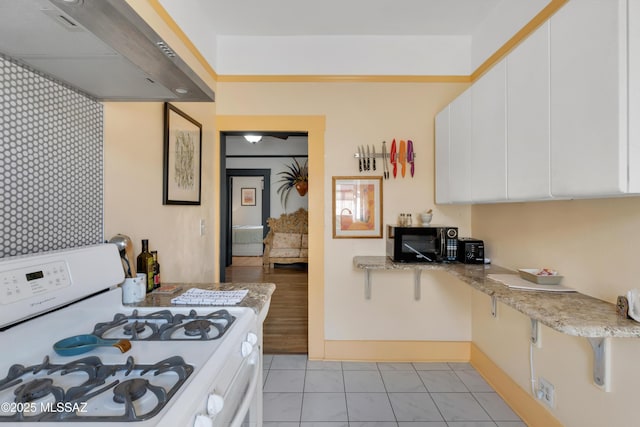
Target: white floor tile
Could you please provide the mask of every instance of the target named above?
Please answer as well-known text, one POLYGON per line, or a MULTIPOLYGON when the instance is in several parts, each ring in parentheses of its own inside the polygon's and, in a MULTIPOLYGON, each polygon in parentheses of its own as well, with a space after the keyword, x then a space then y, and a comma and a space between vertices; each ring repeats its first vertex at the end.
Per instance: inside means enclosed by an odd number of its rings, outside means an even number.
POLYGON ((344 371, 357 370, 378 370, 378 367, 376 362, 342 362, 342 368, 344 371))
POLYGON ((302 409, 302 421, 325 421, 329 422, 338 421, 348 421, 347 414, 346 402, 344 393, 304 393, 302 409))
POLYGON ((309 361, 306 355, 264 355, 263 386, 264 427, 527 427, 522 421, 469 363, 460 362, 438 363, 419 362, 407 363, 317 361, 309 361))
POLYGON ((482 377, 477 371, 473 370, 460 370, 455 372, 456 374, 471 392, 493 392, 492 388, 482 377))
POLYGON ((448 362, 448 365, 454 370, 474 370, 473 366, 470 363, 466 362, 448 362))
POLYGON ((489 421, 492 419, 489 416, 475 399, 471 393, 431 393, 431 396, 446 421, 489 421))
POLYGON ((305 392, 345 392, 345 389, 342 371, 312 371, 308 370, 306 374, 304 389, 305 392))
POLYGON ((303 393, 263 393, 263 420, 266 422, 273 422, 292 421, 299 422, 301 415, 303 393))
POLYGON ((268 374, 264 388, 264 392, 303 392, 304 386, 305 374, 305 370, 270 370, 269 374, 268 374))
POLYGON ((411 371, 382 371, 381 373, 385 387, 388 392, 425 392, 427 391, 417 372, 411 371))
POLYGON ((379 362, 378 365, 379 370, 384 371, 413 371, 414 369, 413 364, 408 362, 404 363, 397 363, 379 362))
POLYGON ((308 360, 306 370, 342 370, 342 362, 338 361, 314 361, 308 360))
POLYGON ((386 393, 347 393, 346 396, 349 421, 395 421, 395 417, 388 397, 386 393))
POLYGON ((389 393, 389 397, 395 416, 398 421, 442 421, 443 419, 435 404, 428 393, 389 393))
POLYGON ((346 392, 384 392, 386 391, 380 372, 376 371, 343 371, 346 392))
POLYGON ((468 390, 464 384, 456 375, 454 371, 419 371, 418 373, 429 392, 467 392, 468 390))
POLYGON ((448 427, 446 422, 441 422, 437 421, 439 422, 400 422, 398 423, 399 427, 448 427))
POLYGON ((306 369, 307 359, 307 355, 291 355, 288 354, 284 355, 274 355, 273 359, 270 366, 270 370, 277 369, 277 370, 284 369, 306 369))
POLYGON ((427 362, 413 362, 412 364, 416 370, 451 370, 451 368, 447 363, 427 362))
POLYGON ((342 422, 302 422, 300 423, 300 427, 349 427, 349 423, 346 421, 342 422))
POLYGON ((491 417, 494 421, 521 421, 518 415, 514 413, 512 409, 508 406, 498 394, 494 392, 483 392, 479 393, 473 393, 474 397, 478 400, 480 404, 491 417))
POLYGON ((449 422, 448 425, 450 427, 496 427, 496 423, 489 421, 462 421, 460 422, 449 422))
POLYGON ((398 423, 394 422, 350 422, 349 425, 351 427, 398 427, 398 423))

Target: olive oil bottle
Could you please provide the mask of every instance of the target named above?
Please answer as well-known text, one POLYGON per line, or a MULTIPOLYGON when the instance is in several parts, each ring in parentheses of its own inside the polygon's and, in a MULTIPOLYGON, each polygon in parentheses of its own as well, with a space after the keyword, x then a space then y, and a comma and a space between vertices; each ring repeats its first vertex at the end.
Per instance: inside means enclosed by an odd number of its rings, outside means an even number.
POLYGON ((154 265, 154 271, 153 275, 154 287, 155 290, 161 286, 160 273, 160 264, 158 261, 158 255, 157 251, 153 250, 155 251, 151 251, 152 257, 153 255, 154 265))
POLYGON ((154 260, 152 255, 149 251, 148 239, 142 239, 142 252, 138 255, 137 260, 137 265, 138 273, 145 273, 147 282, 146 285, 146 289, 147 293, 153 291, 154 287, 154 260))

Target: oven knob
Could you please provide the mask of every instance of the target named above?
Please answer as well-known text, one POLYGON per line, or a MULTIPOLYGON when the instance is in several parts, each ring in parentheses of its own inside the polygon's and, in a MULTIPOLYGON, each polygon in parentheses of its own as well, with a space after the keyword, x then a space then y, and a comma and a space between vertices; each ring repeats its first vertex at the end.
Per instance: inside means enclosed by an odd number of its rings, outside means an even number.
POLYGON ((213 427, 213 419, 208 416, 202 415, 197 415, 195 421, 193 425, 195 427, 213 427))
POLYGON ((246 341, 253 345, 256 345, 258 341, 258 338, 256 334, 252 332, 249 332, 247 335, 246 341))
POLYGON ((250 355, 253 351, 254 345, 247 341, 243 341, 241 347, 241 353, 242 357, 246 357, 250 355))
POLYGON ((224 399, 222 396, 215 394, 210 394, 208 398, 207 405, 207 411, 210 416, 214 416, 221 412, 224 406, 224 399))

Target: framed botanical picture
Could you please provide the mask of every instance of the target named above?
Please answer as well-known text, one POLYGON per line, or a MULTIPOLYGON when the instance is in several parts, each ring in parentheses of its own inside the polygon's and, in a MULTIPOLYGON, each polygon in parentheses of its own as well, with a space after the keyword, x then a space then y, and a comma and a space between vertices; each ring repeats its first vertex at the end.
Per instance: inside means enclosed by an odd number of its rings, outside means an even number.
POLYGON ((382 191, 382 176, 378 177, 333 177, 333 238, 383 238, 382 191))
POLYGON ((241 206, 256 206, 256 188, 241 188, 241 206))
POLYGON ((169 103, 165 103, 164 122, 163 189, 163 205, 201 205, 201 169, 202 125, 186 114, 169 103))

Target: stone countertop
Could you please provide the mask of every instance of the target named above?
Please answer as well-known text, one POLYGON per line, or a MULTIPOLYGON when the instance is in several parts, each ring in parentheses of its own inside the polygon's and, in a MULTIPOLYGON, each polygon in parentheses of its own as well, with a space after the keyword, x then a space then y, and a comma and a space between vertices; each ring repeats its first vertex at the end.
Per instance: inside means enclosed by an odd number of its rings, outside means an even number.
POLYGON ((256 313, 260 313, 269 300, 276 287, 274 283, 239 283, 166 283, 162 286, 177 286, 179 290, 171 294, 163 294, 152 292, 148 294, 143 302, 137 305, 140 307, 186 307, 182 305, 171 304, 171 299, 176 297, 191 288, 220 291, 249 290, 247 296, 238 304, 234 307, 248 307, 253 309, 256 313))
POLYGON ((557 331, 574 336, 594 338, 607 337, 640 337, 640 323, 618 317, 614 304, 576 292, 563 293, 557 292, 544 292, 512 289, 487 277, 488 274, 516 274, 516 272, 497 266, 450 263, 395 263, 385 256, 356 256, 353 260, 354 266, 359 269, 372 270, 437 270, 446 271, 476 289, 513 308, 531 318, 557 331))

